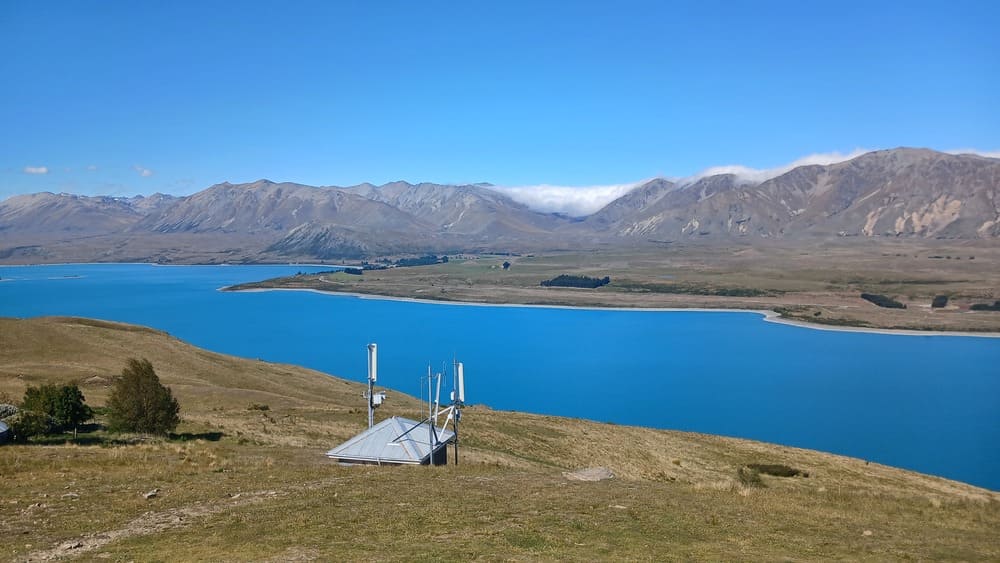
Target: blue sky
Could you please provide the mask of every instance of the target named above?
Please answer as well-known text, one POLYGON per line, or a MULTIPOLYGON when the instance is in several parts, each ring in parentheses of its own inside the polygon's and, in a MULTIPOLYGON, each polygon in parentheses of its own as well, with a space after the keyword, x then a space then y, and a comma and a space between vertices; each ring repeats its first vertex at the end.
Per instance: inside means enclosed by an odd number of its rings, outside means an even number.
POLYGON ((486 181, 507 186, 537 185, 592 186, 627 183, 656 176, 689 176, 714 165, 776 168, 810 154, 908 146, 1000 150, 1000 2, 514 2, 216 2, 53 2, 8 0, 0 6, 0 197, 43 190, 86 194, 191 193, 220 181, 285 180, 317 185, 341 185, 398 180, 458 183, 486 181))

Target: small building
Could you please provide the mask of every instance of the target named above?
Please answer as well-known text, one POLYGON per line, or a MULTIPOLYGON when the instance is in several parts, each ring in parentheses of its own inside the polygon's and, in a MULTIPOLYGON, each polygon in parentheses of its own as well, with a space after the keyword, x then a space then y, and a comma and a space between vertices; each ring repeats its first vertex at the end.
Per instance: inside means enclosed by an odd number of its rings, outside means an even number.
POLYGON ((426 421, 420 422, 400 417, 392 417, 382 421, 340 445, 328 451, 327 456, 346 464, 409 465, 425 464, 443 465, 447 463, 447 445, 455 439, 455 433, 446 429, 438 428, 426 421))

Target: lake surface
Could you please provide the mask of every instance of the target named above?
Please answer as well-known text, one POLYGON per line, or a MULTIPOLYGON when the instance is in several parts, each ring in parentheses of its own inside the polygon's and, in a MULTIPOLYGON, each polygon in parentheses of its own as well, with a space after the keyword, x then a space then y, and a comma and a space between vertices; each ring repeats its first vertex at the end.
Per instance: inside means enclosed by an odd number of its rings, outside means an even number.
POLYGON ((580 310, 528 307, 502 307, 417 303, 287 291, 230 293, 217 291, 218 287, 328 267, 282 266, 59 265, 0 268, 0 316, 70 315, 99 318, 153 326, 201 347, 241 356, 302 365, 361 382, 365 378, 367 342, 379 342, 381 385, 419 396, 428 364, 439 372, 457 358, 466 364, 468 401, 497 408, 586 418, 601 421, 729 435, 833 452, 948 477, 1000 491, 1000 339, 950 336, 910 336, 824 331, 766 322, 757 313, 580 310))

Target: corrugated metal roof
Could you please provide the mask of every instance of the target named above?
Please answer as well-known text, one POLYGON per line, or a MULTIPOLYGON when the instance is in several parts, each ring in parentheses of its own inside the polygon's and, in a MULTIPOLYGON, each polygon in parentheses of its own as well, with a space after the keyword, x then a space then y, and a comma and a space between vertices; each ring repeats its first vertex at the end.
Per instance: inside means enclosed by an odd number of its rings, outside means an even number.
MULTIPOLYGON (((426 464, 432 452, 429 433, 430 424, 400 417, 391 417, 377 424, 327 452, 326 456, 349 462, 385 463, 394 464, 426 464)), ((436 430, 438 437, 438 443, 435 451, 443 447, 455 437, 454 432, 447 430, 436 430)))

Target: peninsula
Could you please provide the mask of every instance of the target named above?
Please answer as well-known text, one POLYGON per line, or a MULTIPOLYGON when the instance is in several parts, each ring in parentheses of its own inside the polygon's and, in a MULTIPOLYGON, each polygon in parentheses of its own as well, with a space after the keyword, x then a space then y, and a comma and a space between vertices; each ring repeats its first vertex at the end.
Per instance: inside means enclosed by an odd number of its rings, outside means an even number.
POLYGON ((667 245, 654 251, 611 249, 587 252, 573 251, 515 254, 459 254, 437 264, 365 270, 363 274, 330 272, 281 278, 232 286, 228 290, 271 289, 299 289, 454 302, 625 308, 689 308, 771 310, 788 320, 816 325, 876 329, 984 333, 1000 333, 1000 312, 973 309, 979 303, 992 303, 996 288, 1000 286, 1000 248, 991 243, 897 241, 858 246, 856 241, 808 246, 758 242, 753 245, 667 245), (610 280, 595 288, 546 287, 541 283, 561 275, 576 275, 610 280), (880 307, 861 295, 886 295, 906 308, 880 307))

